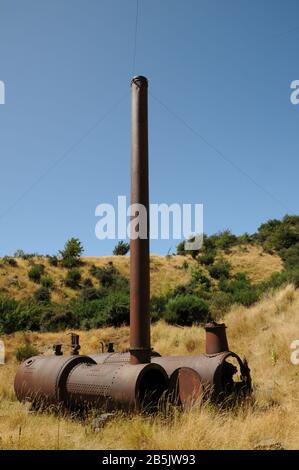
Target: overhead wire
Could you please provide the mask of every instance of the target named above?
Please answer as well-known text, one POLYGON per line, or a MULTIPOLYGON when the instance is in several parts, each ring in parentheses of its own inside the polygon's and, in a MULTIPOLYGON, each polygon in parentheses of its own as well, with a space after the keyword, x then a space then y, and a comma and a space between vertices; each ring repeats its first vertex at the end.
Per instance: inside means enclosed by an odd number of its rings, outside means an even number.
POLYGON ((183 118, 175 112, 167 105, 160 99, 151 92, 149 92, 150 96, 162 107, 171 115, 192 133, 199 138, 209 147, 223 160, 245 177, 253 184, 283 208, 287 211, 290 211, 285 203, 279 198, 258 182, 247 172, 243 169, 236 163, 230 158, 226 155, 200 133, 183 118))

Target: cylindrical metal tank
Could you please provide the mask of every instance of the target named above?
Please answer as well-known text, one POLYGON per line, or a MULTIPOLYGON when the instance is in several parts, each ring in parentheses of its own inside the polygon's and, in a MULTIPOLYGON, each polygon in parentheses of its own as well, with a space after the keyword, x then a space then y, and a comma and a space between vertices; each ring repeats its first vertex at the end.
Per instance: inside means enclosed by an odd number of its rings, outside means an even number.
POLYGON ((164 368, 169 376, 179 367, 190 367, 200 375, 203 387, 206 392, 211 392, 213 396, 218 398, 241 392, 248 393, 251 391, 251 384, 250 371, 247 365, 242 361, 238 355, 232 352, 227 351, 213 355, 204 354, 191 356, 152 357, 152 362, 159 364, 164 368), (239 379, 235 382, 233 376, 239 372, 239 379), (235 364, 229 362, 228 359, 235 359, 235 364))
POLYGON ((188 367, 180 367, 182 368, 175 369, 170 376, 168 390, 168 396, 170 401, 175 404, 181 406, 185 410, 190 409, 193 405, 197 405, 201 403, 202 396, 203 392, 202 381, 200 375, 194 370, 188 367))
POLYGON ((19 401, 30 401, 33 405, 45 406, 62 404, 66 404, 68 400, 66 386, 66 382, 69 374, 72 369, 79 364, 95 364, 94 360, 87 356, 44 356, 40 355, 29 358, 20 365, 15 376, 14 386, 16 395, 19 401))
MULTIPOLYGON (((212 392, 214 396, 221 395, 229 395, 234 392, 238 392, 243 391, 247 393, 251 392, 251 384, 250 371, 246 363, 244 363, 238 355, 229 351, 219 353, 210 355, 205 354, 190 356, 152 356, 151 363, 160 364, 165 370, 170 378, 176 369, 181 368, 191 368, 199 374, 202 384, 204 390, 212 392), (235 361, 235 365, 227 361, 232 357, 235 361), (233 376, 239 374, 239 380, 235 381, 233 376)), ((130 353, 108 353, 106 354, 92 355, 91 358, 99 364, 130 362, 130 353)))
POLYGON ((168 376, 162 367, 157 364, 129 364, 129 353, 128 360, 124 362, 107 363, 95 365, 85 364, 80 364, 73 368, 67 379, 66 387, 69 398, 72 404, 103 407, 107 410, 118 408, 123 409, 139 409, 152 410, 158 406, 159 401, 168 388, 168 376))

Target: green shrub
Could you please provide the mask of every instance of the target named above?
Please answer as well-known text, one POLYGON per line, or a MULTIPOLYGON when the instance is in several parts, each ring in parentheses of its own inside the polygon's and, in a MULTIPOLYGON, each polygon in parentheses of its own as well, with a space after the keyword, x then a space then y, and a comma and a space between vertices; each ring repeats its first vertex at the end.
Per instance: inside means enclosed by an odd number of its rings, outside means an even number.
POLYGON ((166 310, 165 319, 168 323, 181 325, 185 326, 189 326, 195 323, 202 323, 206 321, 209 315, 209 309, 207 303, 201 299, 196 296, 192 295, 181 295, 169 300, 166 306, 166 310))
POLYGON ((70 269, 77 267, 79 265, 79 261, 77 259, 70 257, 66 257, 62 259, 61 258, 60 264, 61 262, 61 266, 65 268, 70 269))
POLYGON ((295 270, 293 270, 289 272, 289 279, 291 283, 293 283, 296 288, 299 288, 299 269, 295 270))
POLYGON ((191 282, 184 284, 177 285, 169 294, 168 298, 174 298, 178 296, 185 295, 189 295, 187 294, 193 295, 194 293, 195 287, 193 282, 191 280, 191 282))
POLYGON ((77 268, 73 268, 69 270, 65 278, 64 282, 66 286, 71 288, 74 289, 78 288, 81 280, 81 274, 79 269, 77 268))
POLYGON ((281 249, 279 253, 284 263, 285 268, 288 269, 298 268, 299 266, 299 243, 294 244, 294 245, 287 249, 281 249))
POLYGON ((162 319, 166 311, 166 305, 169 299, 165 296, 153 296, 150 300, 150 308, 151 320, 154 322, 160 320, 158 319, 162 319))
POLYGON ((127 293, 129 293, 129 283, 128 279, 123 276, 119 274, 120 275, 115 276, 111 289, 115 291, 121 291, 127 293))
POLYGON ((42 275, 40 281, 41 285, 46 288, 51 289, 54 287, 54 281, 52 277, 46 275, 42 275))
POLYGON ((41 305, 31 301, 19 301, 5 297, 0 297, 0 334, 9 334, 15 331, 24 330, 30 330, 34 331, 39 330, 40 322, 40 316, 42 311, 42 307, 41 305))
POLYGON ((98 328, 102 327, 106 325, 106 318, 104 312, 106 299, 105 295, 98 299, 92 300, 87 302, 83 300, 80 295, 80 297, 70 302, 69 307, 74 317, 79 324, 81 328, 87 329, 92 328, 98 328))
POLYGON ((100 290, 93 287, 85 287, 81 290, 80 295, 82 299, 82 300, 87 301, 95 300, 100 298, 101 296, 101 294, 100 290))
POLYGON ((54 255, 50 255, 52 256, 48 256, 48 261, 50 265, 55 267, 58 266, 58 257, 54 255))
POLYGON ((93 283, 91 278, 85 278, 82 283, 83 286, 86 287, 93 287, 93 283))
POLYGON ((82 298, 72 301, 69 306, 74 316, 79 323, 81 328, 87 329, 92 328, 100 328, 106 326, 118 326, 129 323, 129 297, 128 293, 117 291, 104 291, 100 298, 86 302, 82 298))
POLYGON ((212 252, 216 252, 216 235, 213 235, 209 236, 206 234, 204 234, 203 237, 203 246, 202 248, 205 253, 212 252))
POLYGON ((219 232, 214 236, 215 238, 215 245, 217 249, 224 250, 226 251, 234 245, 236 244, 237 238, 234 234, 232 234, 230 230, 226 230, 219 232))
POLYGON ((266 249, 273 249, 278 251, 287 249, 291 247, 299 242, 299 217, 286 215, 281 221, 276 219, 270 220, 259 227, 257 235, 258 239, 263 245, 266 249))
POLYGON ((240 245, 245 245, 252 244, 254 240, 254 236, 250 235, 246 232, 245 233, 237 237, 237 243, 240 245))
POLYGON ((292 283, 297 289, 299 286, 299 268, 293 268, 295 269, 291 269, 280 272, 274 273, 266 280, 261 283, 260 283, 259 287, 262 293, 270 289, 277 289, 289 283, 292 283))
POLYGON ((130 244, 123 241, 119 241, 118 243, 113 250, 113 255, 125 255, 129 252, 130 248, 130 244))
POLYGON ((289 274, 286 270, 281 272, 277 272, 273 273, 270 277, 259 284, 259 289, 260 287, 261 292, 265 292, 268 290, 273 289, 277 289, 286 284, 289 282, 289 274))
POLYGON ((41 276, 43 275, 45 269, 43 264, 33 264, 33 266, 29 269, 28 274, 29 279, 34 282, 36 283, 40 283, 41 280, 41 276))
POLYGON ((2 260, 4 264, 11 265, 9 266, 15 267, 17 266, 17 262, 15 258, 8 256, 4 256, 2 260))
POLYGON ((127 293, 115 291, 115 292, 109 294, 105 299, 104 309, 103 314, 106 321, 107 325, 114 326, 118 326, 125 325, 129 324, 130 309, 129 300, 129 296, 127 293))
POLYGON ((104 267, 97 267, 93 264, 90 269, 90 274, 94 276, 100 282, 102 287, 107 288, 113 287, 119 289, 128 289, 128 280, 122 276, 119 272, 115 267, 112 262, 108 262, 104 267))
POLYGON ((229 262, 225 261, 220 261, 216 263, 210 266, 209 265, 208 271, 212 278, 217 279, 224 278, 228 278, 230 274, 230 266, 229 262))
POLYGON ((233 299, 234 303, 238 303, 248 307, 250 306, 259 300, 259 294, 257 290, 253 288, 248 288, 250 289, 245 289, 237 291, 233 294, 233 299))
POLYGON ((18 249, 14 254, 14 257, 19 258, 21 258, 25 260, 32 259, 32 258, 40 256, 38 253, 27 253, 23 250, 22 249, 18 249))
POLYGON ((222 278, 219 282, 219 289, 222 291, 230 294, 232 298, 232 302, 241 304, 246 306, 250 306, 258 300, 260 296, 260 289, 256 286, 253 285, 245 273, 236 273, 233 279, 227 280, 229 279, 222 278))
POLYGON ((208 266, 214 263, 215 258, 215 254, 210 252, 203 254, 200 256, 198 258, 199 263, 203 265, 208 266))
POLYGON ((71 328, 79 328, 80 324, 78 320, 75 316, 71 309, 67 306, 59 306, 58 308, 49 310, 49 309, 44 311, 41 317, 40 323, 40 327, 41 331, 59 331, 71 328))
POLYGON ((278 227, 280 227, 282 222, 276 219, 272 219, 267 221, 267 222, 260 225, 257 232, 257 237, 259 241, 263 244, 267 241, 272 234, 276 231, 278 227))
POLYGON ((17 360, 17 361, 21 362, 26 360, 31 357, 36 356, 40 354, 37 348, 29 343, 27 344, 26 344, 17 348, 15 352, 15 356, 17 360))
POLYGON ((211 287, 211 283, 210 279, 206 276, 202 270, 196 266, 191 268, 191 280, 193 285, 195 286, 199 286, 207 290, 209 290, 211 287))
POLYGON ((49 288, 43 286, 39 288, 34 292, 34 300, 37 302, 46 303, 50 302, 51 296, 49 288))

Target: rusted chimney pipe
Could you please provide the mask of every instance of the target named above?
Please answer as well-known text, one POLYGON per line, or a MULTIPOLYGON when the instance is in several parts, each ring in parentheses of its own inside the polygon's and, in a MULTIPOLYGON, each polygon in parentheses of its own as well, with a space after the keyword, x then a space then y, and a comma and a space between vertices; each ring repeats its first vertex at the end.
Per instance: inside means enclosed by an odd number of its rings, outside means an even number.
POLYGON ((135 239, 133 232, 131 230, 130 251, 130 361, 133 365, 151 362, 150 331, 149 298, 150 294, 149 269, 149 198, 148 175, 148 83, 146 78, 142 76, 138 76, 133 78, 131 82, 132 96, 132 148, 131 171, 131 205, 137 204, 143 206, 146 212, 145 217, 142 217, 145 213, 134 209, 131 214, 132 218, 139 217, 139 236, 135 239))
POLYGON ((229 348, 226 333, 226 327, 224 323, 219 324, 213 321, 205 325, 206 337, 206 354, 211 355, 229 351, 229 348))

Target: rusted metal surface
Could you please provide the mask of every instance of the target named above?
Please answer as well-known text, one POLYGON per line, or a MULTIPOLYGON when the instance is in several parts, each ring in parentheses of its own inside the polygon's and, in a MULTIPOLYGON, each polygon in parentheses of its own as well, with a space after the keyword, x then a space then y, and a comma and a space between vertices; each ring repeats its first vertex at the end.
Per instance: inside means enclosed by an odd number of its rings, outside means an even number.
MULTIPOLYGON (((151 363, 156 363, 162 366, 170 379, 176 369, 185 367, 193 369, 201 378, 201 382, 205 392, 215 397, 222 395, 228 395, 241 392, 250 393, 251 389, 251 384, 250 371, 246 363, 242 361, 238 355, 229 351, 223 352, 211 355, 204 354, 191 356, 151 356, 151 363), (236 370, 227 360, 234 357, 236 364, 236 370)), ((100 354, 91 356, 98 364, 109 363, 127 363, 131 360, 129 353, 115 353, 111 354, 100 354)))
POLYGON ((79 343, 79 335, 75 333, 70 333, 71 337, 71 355, 78 355, 81 348, 80 344, 79 343))
POLYGON ((60 343, 55 343, 53 346, 53 351, 56 356, 60 356, 63 355, 62 346, 62 344, 60 343))
MULTIPOLYGON (((128 362, 130 362, 130 354, 129 347, 127 351, 122 352, 118 352, 98 354, 93 354, 88 357, 90 357, 98 364, 107 363, 128 362)), ((161 357, 161 355, 157 352, 153 350, 151 352, 151 358, 150 360, 151 362, 153 357, 161 357)))
POLYGON ((114 353, 94 354, 89 356, 98 364, 109 363, 117 363, 122 362, 120 363, 126 362, 124 363, 130 362, 130 352, 114 352, 114 353))
POLYGON ((229 351, 229 348, 226 333, 226 327, 224 323, 220 324, 215 322, 210 322, 205 325, 206 337, 206 354, 215 354, 220 353, 225 351, 229 351))
POLYGON ((171 401, 180 406, 186 410, 191 408, 192 406, 200 404, 202 397, 203 390, 201 378, 199 374, 195 370, 188 367, 182 367, 174 370, 170 377, 168 389, 168 396, 170 397, 171 401))
POLYGON ((88 406, 104 407, 108 410, 119 408, 128 410, 133 409, 152 409, 158 406, 159 401, 168 388, 168 378, 163 368, 157 364, 137 364, 133 365, 128 362, 116 362, 95 365, 83 364, 77 365, 71 372, 68 377, 66 387, 71 403, 79 406, 84 403, 88 406))
POLYGON ((212 355, 181 356, 163 357, 158 357, 152 358, 152 362, 160 364, 166 371, 169 376, 179 367, 190 367, 200 375, 204 389, 215 398, 221 396, 228 396, 234 393, 250 393, 251 389, 251 384, 250 371, 237 354, 229 351, 212 355), (237 367, 228 362, 228 358, 234 358, 236 362, 237 367), (239 372, 239 377, 236 381, 233 376, 239 372))
POLYGON ((79 364, 86 363, 96 363, 92 359, 87 356, 44 356, 40 355, 29 358, 20 365, 16 373, 14 385, 16 395, 19 401, 31 401, 35 404, 42 405, 50 405, 65 404, 67 401, 66 380, 72 368, 79 364))
POLYGON ((133 78, 131 82, 132 98, 132 129, 131 186, 131 206, 135 204, 142 205, 146 211, 146 217, 141 221, 143 227, 139 226, 139 235, 137 238, 131 235, 130 244, 130 350, 131 356, 130 360, 132 364, 140 364, 150 362, 150 356, 151 352, 150 343, 150 326, 149 303, 150 290, 149 267, 149 198, 148 175, 148 83, 146 78, 142 76, 138 76, 133 78), (142 234, 146 237, 141 239, 142 234))

